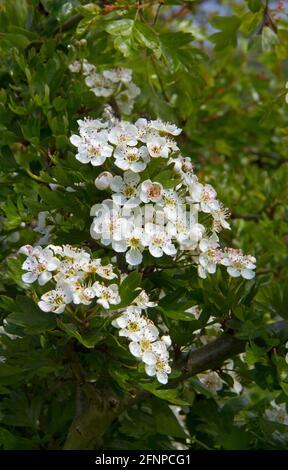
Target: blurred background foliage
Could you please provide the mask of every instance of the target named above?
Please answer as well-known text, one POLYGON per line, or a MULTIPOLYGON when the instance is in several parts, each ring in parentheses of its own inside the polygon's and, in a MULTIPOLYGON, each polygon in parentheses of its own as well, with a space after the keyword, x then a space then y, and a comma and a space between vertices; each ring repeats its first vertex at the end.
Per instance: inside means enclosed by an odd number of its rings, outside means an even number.
MULTIPOLYGON (((179 142, 184 155, 191 156, 200 179, 214 185, 222 202, 231 209, 232 230, 224 234, 225 242, 257 256, 257 277, 250 282, 228 279, 223 270, 205 280, 198 280, 195 268, 169 268, 170 261, 161 260, 163 270, 153 273, 144 270, 142 286, 152 293, 164 286, 170 290, 157 312, 169 328, 175 347, 175 358, 182 348, 195 347, 219 334, 213 327, 213 322, 225 330, 232 329, 238 337, 247 341, 246 353, 218 371, 224 382, 223 389, 216 394, 204 389, 195 377, 172 389, 162 390, 150 385, 149 398, 129 408, 106 432, 101 445, 105 448, 128 449, 213 448, 217 449, 288 448, 288 426, 267 419, 265 411, 273 399, 278 403, 288 403, 288 372, 285 360, 287 333, 276 339, 267 334, 267 323, 287 318, 288 170, 287 164, 288 110, 285 84, 288 80, 288 31, 287 2, 257 0, 239 1, 119 1, 1 0, 0 5, 0 202, 1 282, 0 312, 2 324, 0 335, 0 449, 57 449, 62 447, 74 414, 75 384, 84 369, 90 382, 109 381, 118 395, 123 398, 137 382, 149 388, 149 383, 123 344, 119 342, 103 319, 94 318, 87 330, 40 312, 28 292, 24 295, 19 261, 15 255, 21 245, 37 243, 47 228, 53 243, 82 244, 96 250, 90 240, 90 207, 104 197, 93 185, 98 171, 77 163, 69 138, 79 118, 101 116, 106 101, 94 96, 79 75, 71 73, 68 67, 75 59, 86 59, 100 70, 121 66, 132 68, 134 81, 141 90, 130 120, 141 116, 172 121, 184 129, 179 142), (198 320, 184 310, 198 304, 203 312, 198 320), (243 387, 239 394, 234 391, 229 366, 243 387), (47 212, 45 222, 37 214, 47 212)), ((97 255, 110 256, 109 250, 97 249, 97 255)))

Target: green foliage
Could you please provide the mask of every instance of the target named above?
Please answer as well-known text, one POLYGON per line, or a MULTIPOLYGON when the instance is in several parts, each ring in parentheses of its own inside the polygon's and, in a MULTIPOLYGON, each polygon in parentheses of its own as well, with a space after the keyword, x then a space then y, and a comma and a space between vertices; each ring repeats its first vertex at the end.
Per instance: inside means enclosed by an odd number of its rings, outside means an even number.
MULTIPOLYGON (((0 131, 0 261, 1 265, 0 294, 0 449, 62 449, 75 414, 75 397, 83 383, 100 388, 108 384, 120 401, 140 395, 105 432, 101 442, 104 449, 174 449, 179 444, 194 449, 286 449, 288 442, 288 425, 267 418, 266 412, 273 400, 278 404, 288 403, 287 330, 274 336, 268 326, 288 317, 287 269, 288 199, 287 178, 288 106, 285 101, 287 74, 287 14, 277 19, 261 0, 223 2, 230 9, 225 17, 208 11, 204 26, 199 19, 200 2, 164 2, 156 17, 158 2, 143 2, 143 9, 135 2, 104 2, 36 0, 4 0, 0 6, 0 131), (68 137, 75 131, 77 119, 101 117, 107 100, 94 96, 80 75, 71 73, 68 67, 74 60, 85 58, 101 71, 120 66, 132 68, 134 82, 142 89, 129 120, 140 116, 174 122, 184 130, 179 139, 183 154, 191 156, 201 181, 213 184, 220 198, 232 211, 232 231, 225 231, 224 241, 257 256, 257 276, 251 281, 228 278, 224 269, 204 280, 199 279, 194 265, 180 259, 175 264, 168 256, 157 260, 145 254, 142 268, 129 274, 120 286, 121 307, 126 307, 134 300, 140 287, 146 289, 153 301, 163 290, 167 294, 150 314, 170 333, 174 345, 171 385, 163 387, 143 374, 143 368, 129 353, 124 339, 117 337, 111 323, 113 310, 106 319, 95 309, 82 306, 61 316, 42 312, 34 301, 45 291, 41 287, 28 289, 21 279, 22 271, 17 251, 24 244, 37 244, 42 236, 38 213, 45 211, 51 244, 67 243, 88 247, 94 255, 110 261, 114 251, 90 240, 90 206, 103 200, 103 193, 96 189, 94 181, 100 170, 77 162, 68 137), (233 364, 226 362, 217 369, 223 386, 216 394, 202 385, 200 374, 180 381, 179 365, 182 355, 216 339, 223 332, 246 342, 245 355, 233 357, 233 364), (242 391, 235 391, 235 381, 241 382, 242 391), (170 7, 185 8, 182 15, 170 7), (199 317, 192 313, 195 306, 199 309, 199 317)), ((166 189, 176 184, 177 178, 157 160, 147 170, 147 179, 156 176, 166 189)), ((120 256, 117 261, 120 272, 124 262, 120 256)))

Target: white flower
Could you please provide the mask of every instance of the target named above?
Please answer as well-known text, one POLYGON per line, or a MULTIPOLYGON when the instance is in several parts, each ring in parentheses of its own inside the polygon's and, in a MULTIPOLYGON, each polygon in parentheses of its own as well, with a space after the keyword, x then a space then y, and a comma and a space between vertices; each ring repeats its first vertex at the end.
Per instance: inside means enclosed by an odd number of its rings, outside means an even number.
POLYGON ((230 224, 225 219, 229 218, 230 214, 229 210, 222 205, 224 204, 219 203, 219 207, 215 210, 212 210, 211 213, 214 220, 213 221, 213 228, 212 226, 213 231, 218 232, 219 232, 223 229, 230 229, 230 224))
POLYGON ((283 403, 279 405, 276 404, 274 400, 271 402, 271 406, 270 408, 266 410, 266 416, 269 421, 271 421, 286 425, 288 426, 288 414, 287 412, 285 403, 283 403))
POLYGON ((48 292, 42 295, 41 300, 37 303, 40 309, 45 312, 53 312, 57 314, 62 313, 65 309, 66 305, 72 302, 72 294, 70 290, 65 284, 59 284, 55 289, 48 292))
POLYGON ((126 337, 133 341, 138 341, 141 337, 143 331, 147 324, 146 318, 141 315, 141 310, 134 307, 128 307, 126 311, 122 315, 115 319, 112 323, 113 326, 120 329, 119 335, 126 337))
POLYGON ((116 192, 112 196, 113 201, 117 204, 121 206, 125 206, 131 208, 139 206, 140 202, 138 195, 139 191, 138 189, 138 185, 140 181, 140 175, 129 170, 123 173, 123 178, 120 176, 115 176, 111 181, 110 185, 111 189, 116 192))
POLYGON ((136 126, 125 121, 121 121, 121 123, 119 123, 111 129, 108 135, 108 139, 110 143, 114 144, 116 146, 123 147, 128 146, 132 147, 137 145, 138 139, 138 131, 136 126))
POLYGON ((85 81, 86 84, 97 97, 108 97, 112 95, 115 89, 115 88, 112 82, 104 77, 103 74, 94 72, 86 76, 85 81))
POLYGON ((165 342, 161 340, 157 340, 159 341, 154 341, 151 345, 149 349, 146 350, 143 354, 142 359, 145 364, 150 365, 155 365, 160 356, 163 360, 164 360, 168 361, 169 357, 169 354, 167 350, 167 346, 165 342))
POLYGON ((219 209, 219 203, 216 198, 217 194, 213 187, 209 184, 203 185, 200 183, 195 183, 189 187, 192 202, 196 202, 200 204, 200 210, 206 213, 210 213, 219 209))
POLYGON ((197 321, 199 319, 202 312, 202 308, 198 305, 195 305, 185 310, 185 312, 190 314, 194 316, 197 321))
POLYGON ((201 253, 199 256, 199 262, 198 273, 201 278, 206 278, 206 272, 212 274, 216 272, 216 268, 218 263, 222 262, 223 257, 223 253, 219 249, 219 244, 217 235, 213 234, 208 240, 204 238, 200 241, 199 246, 201 253))
POLYGON ((125 256, 127 263, 133 266, 139 265, 142 261, 142 252, 144 248, 148 243, 146 235, 143 231, 143 229, 137 227, 132 229, 132 226, 127 232, 122 240, 113 242, 113 247, 116 252, 125 252, 128 248, 128 250, 125 256))
POLYGON ((178 128, 175 124, 167 122, 166 123, 160 120, 151 120, 149 124, 150 128, 151 128, 157 131, 161 136, 163 135, 170 134, 176 136, 178 136, 182 131, 182 129, 178 128))
POLYGON ((97 303, 101 305, 106 309, 110 309, 110 305, 116 305, 121 302, 119 301, 121 300, 119 295, 118 286, 117 284, 112 284, 108 286, 106 286, 97 281, 92 285, 93 290, 94 288, 95 293, 98 298, 97 303))
POLYGON ((147 142, 147 148, 149 153, 151 157, 156 158, 162 157, 163 158, 168 158, 170 150, 169 146, 166 139, 162 137, 159 137, 155 136, 150 138, 152 139, 147 142))
POLYGON ((105 131, 101 131, 89 139, 86 139, 76 135, 72 135, 70 139, 71 143, 78 148, 78 152, 76 155, 76 159, 82 163, 90 163, 94 166, 99 166, 103 164, 107 158, 111 156, 113 152, 113 147, 107 143, 105 131))
POLYGON ((70 284, 72 293, 73 301, 74 304, 80 304, 89 305, 95 297, 95 291, 91 287, 87 287, 80 285, 82 284, 78 281, 74 282, 76 283, 70 284))
POLYGON ((135 123, 136 128, 137 126, 138 132, 138 138, 141 142, 146 143, 150 140, 156 137, 157 137, 157 133, 151 129, 149 122, 144 118, 139 118, 135 123))
POLYGON ((114 83, 122 82, 128 84, 132 79, 132 70, 127 68, 123 68, 119 67, 120 68, 116 68, 109 70, 107 70, 103 71, 103 76, 114 83))
POLYGON ((134 99, 140 94, 140 90, 134 83, 130 83, 125 90, 122 91, 115 96, 115 100, 119 108, 121 113, 128 115, 131 114, 134 104, 134 99))
POLYGON ((241 276, 245 279, 251 279, 255 277, 254 269, 256 268, 256 258, 250 255, 245 256, 241 250, 233 249, 234 248, 229 248, 225 250, 225 254, 220 264, 227 266, 227 272, 233 277, 237 277, 241 276))
POLYGON ((139 295, 134 299, 133 303, 139 307, 140 309, 144 309, 154 307, 158 304, 157 303, 150 301, 149 297, 145 290, 142 289, 139 295))
POLYGON ((140 358, 145 362, 143 358, 145 354, 147 355, 149 351, 152 351, 153 342, 155 342, 159 335, 159 331, 153 323, 147 323, 147 325, 140 331, 139 336, 137 341, 132 341, 129 345, 129 349, 132 355, 136 357, 140 358))
POLYGON ((151 376, 155 376, 160 383, 165 384, 168 382, 168 376, 171 372, 171 368, 169 365, 169 355, 165 343, 161 341, 158 341, 152 344, 153 351, 152 355, 148 352, 143 354, 143 361, 145 362, 145 369, 147 375, 151 376), (144 360, 145 355, 145 361, 144 360))
POLYGON ((117 278, 117 277, 116 273, 114 273, 112 264, 102 265, 100 259, 95 259, 83 265, 83 268, 82 268, 84 272, 92 274, 96 274, 105 279, 110 280, 117 278))
POLYGON ((86 74, 86 76, 95 72, 96 72, 96 67, 92 64, 90 64, 85 58, 82 63, 82 69, 85 76, 86 74))
POLYGON ((104 121, 100 119, 84 118, 84 120, 78 120, 77 123, 79 127, 79 133, 81 137, 90 138, 94 135, 100 130, 106 129, 108 125, 107 121, 104 121))
POLYGON ((160 201, 161 198, 163 193, 163 187, 160 183, 156 182, 152 182, 151 180, 145 180, 141 185, 140 194, 139 196, 142 202, 146 203, 151 202, 156 202, 160 201))
POLYGON ((95 180, 95 187, 99 190, 104 190, 108 189, 113 178, 113 176, 110 172, 106 171, 104 171, 97 176, 95 180))
MULTIPOLYGON (((58 259, 53 256, 53 252, 48 248, 42 249, 39 245, 38 247, 32 248, 31 255, 29 255, 22 265, 22 269, 29 272, 22 275, 23 282, 28 283, 32 283, 38 280, 39 285, 45 285, 52 277, 52 272, 56 270, 60 263, 58 259)), ((29 252, 29 248, 26 246, 22 248, 22 252, 29 252)))
POLYGON ((108 245, 112 243, 114 249, 113 243, 124 239, 127 233, 132 230, 133 224, 129 220, 124 218, 121 216, 120 207, 115 204, 112 200, 106 200, 101 204, 97 204, 92 207, 91 211, 92 215, 96 214, 90 229, 91 236, 95 239, 101 239, 101 243, 108 245))
POLYGON ((186 157, 180 156, 179 157, 172 159, 171 158, 171 163, 175 164, 174 165, 174 170, 182 175, 186 173, 190 174, 194 174, 193 173, 194 168, 190 157, 186 157))
POLYGON ((223 387, 223 381, 215 371, 205 373, 201 374, 198 375, 200 381, 209 391, 214 392, 220 391, 223 387))
POLYGON ((159 204, 160 207, 163 207, 164 212, 168 219, 176 220, 177 215, 181 215, 182 212, 183 214, 183 209, 181 205, 183 202, 182 197, 178 196, 177 192, 172 189, 169 189, 162 192, 162 199, 159 204))
POLYGON ((124 170, 129 170, 129 169, 133 172, 138 173, 144 171, 146 167, 149 160, 149 157, 147 149, 145 146, 141 146, 140 148, 127 146, 123 147, 116 147, 114 154, 115 160, 115 165, 124 170))
POLYGON ((152 256, 157 258, 162 257, 164 253, 170 256, 174 256, 177 251, 175 247, 171 241, 171 239, 167 232, 160 226, 148 223, 145 227, 146 232, 148 237, 149 251, 152 256))
POLYGON ((76 60, 68 66, 69 70, 73 73, 79 73, 81 70, 82 66, 80 61, 76 60))

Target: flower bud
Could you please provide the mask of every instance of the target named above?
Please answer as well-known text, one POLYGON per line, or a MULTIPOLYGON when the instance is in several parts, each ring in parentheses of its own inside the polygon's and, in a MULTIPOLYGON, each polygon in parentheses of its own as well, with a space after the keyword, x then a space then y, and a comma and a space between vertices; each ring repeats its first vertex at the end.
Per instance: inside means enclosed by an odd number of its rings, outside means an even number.
POLYGON ((95 185, 97 189, 101 190, 105 190, 109 188, 111 182, 113 177, 111 173, 106 171, 100 173, 95 180, 95 185))

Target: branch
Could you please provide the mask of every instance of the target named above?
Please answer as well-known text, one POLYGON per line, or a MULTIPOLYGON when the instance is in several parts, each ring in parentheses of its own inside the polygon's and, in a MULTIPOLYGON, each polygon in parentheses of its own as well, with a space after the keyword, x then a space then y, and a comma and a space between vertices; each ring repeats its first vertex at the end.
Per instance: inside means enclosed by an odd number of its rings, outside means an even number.
MULTIPOLYGON (((96 390, 92 384, 87 384, 83 386, 81 399, 78 392, 78 399, 82 400, 78 408, 82 412, 76 416, 71 426, 64 446, 64 450, 92 450, 100 446, 102 437, 113 422, 126 409, 140 401, 149 397, 149 393, 145 391, 140 391, 134 398, 129 396, 121 400, 112 392, 110 388, 104 388, 96 390), (82 405, 85 400, 86 401, 84 410, 82 405)), ((225 360, 245 351, 246 341, 237 339, 231 334, 225 333, 211 343, 195 350, 184 354, 179 361, 175 364, 176 368, 180 368, 183 372, 181 376, 171 382, 164 388, 172 388, 188 378, 208 369, 216 369, 220 367, 225 360)), ((288 321, 281 321, 267 326, 271 336, 276 336, 288 335, 288 321)))
POLYGON ((101 444, 101 438, 116 418, 135 401, 129 397, 121 401, 115 395, 110 388, 101 387, 97 389, 91 384, 86 384, 82 387, 77 389, 76 398, 76 415, 70 427, 63 450, 93 450, 99 448, 101 444))

